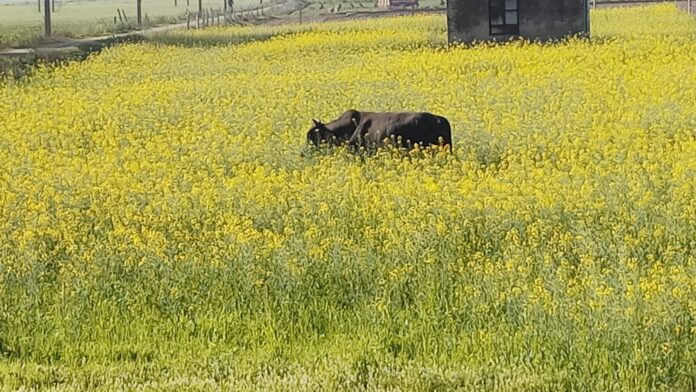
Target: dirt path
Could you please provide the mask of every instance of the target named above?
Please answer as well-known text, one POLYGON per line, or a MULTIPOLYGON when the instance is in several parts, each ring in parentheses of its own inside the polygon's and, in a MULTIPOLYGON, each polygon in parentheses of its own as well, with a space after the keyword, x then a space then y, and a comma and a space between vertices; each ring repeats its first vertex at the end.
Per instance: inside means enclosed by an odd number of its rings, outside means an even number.
MULTIPOLYGON (((324 22, 353 19, 359 19, 396 16, 411 15, 415 13, 443 13, 447 10, 444 8, 430 8, 428 9, 418 9, 414 10, 408 9, 379 10, 369 11, 368 10, 362 11, 357 10, 318 15, 304 16, 302 19, 303 23, 318 22, 324 22)), ((297 14, 292 16, 285 16, 281 18, 271 19, 259 22, 260 24, 269 25, 278 25, 294 23, 298 23, 299 19, 297 14)))
POLYGON ((131 37, 165 32, 182 28, 186 28, 187 23, 179 23, 160 26, 155 27, 147 30, 99 36, 73 39, 63 39, 57 42, 43 44, 39 46, 30 48, 13 48, 0 51, 0 56, 14 56, 30 54, 39 52, 56 51, 67 48, 74 47, 78 48, 91 45, 100 46, 105 42, 124 39, 131 37))

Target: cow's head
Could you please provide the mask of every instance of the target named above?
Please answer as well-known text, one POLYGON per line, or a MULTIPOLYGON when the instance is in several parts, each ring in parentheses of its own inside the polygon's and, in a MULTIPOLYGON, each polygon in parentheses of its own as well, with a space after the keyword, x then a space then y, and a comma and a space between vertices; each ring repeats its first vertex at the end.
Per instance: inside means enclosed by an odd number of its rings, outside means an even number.
POLYGON ((310 142, 316 146, 318 146, 323 143, 331 142, 335 138, 333 132, 326 127, 327 126, 318 120, 313 119, 313 125, 310 129, 307 134, 307 142, 310 143, 310 142))

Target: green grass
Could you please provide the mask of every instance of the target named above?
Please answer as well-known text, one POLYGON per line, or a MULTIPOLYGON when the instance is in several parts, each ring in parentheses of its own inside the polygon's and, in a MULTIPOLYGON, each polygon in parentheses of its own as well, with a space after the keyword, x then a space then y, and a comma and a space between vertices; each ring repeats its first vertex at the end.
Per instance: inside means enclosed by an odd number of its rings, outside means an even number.
MULTIPOLYGON (((85 0, 63 1, 57 0, 56 11, 52 16, 53 28, 55 38, 97 36, 110 34, 115 31, 122 32, 135 28, 136 14, 136 6, 134 0, 85 0), (128 21, 115 27, 113 21, 113 17, 118 16, 117 9, 125 10, 128 21)), ((4 47, 25 46, 45 42, 41 38, 43 34, 43 7, 41 14, 38 10, 36 2, 0 2, 0 49, 4 47)), ((174 0, 143 0, 142 7, 143 16, 147 15, 151 25, 157 25, 182 21, 187 8, 193 12, 198 8, 198 0, 190 0, 190 6, 186 5, 186 0, 178 0, 178 6, 174 7, 174 0)), ((203 6, 207 8, 223 8, 223 1, 203 0, 203 6)), ((253 0, 241 0, 236 2, 240 7, 258 3, 253 0)))

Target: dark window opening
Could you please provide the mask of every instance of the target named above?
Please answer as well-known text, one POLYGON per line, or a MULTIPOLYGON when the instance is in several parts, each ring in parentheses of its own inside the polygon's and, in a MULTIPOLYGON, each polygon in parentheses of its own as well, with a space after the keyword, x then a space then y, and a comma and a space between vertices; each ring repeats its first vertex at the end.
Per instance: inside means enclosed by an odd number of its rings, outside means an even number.
POLYGON ((519 34, 519 23, 518 0, 489 0, 489 9, 490 35, 515 35, 519 34))

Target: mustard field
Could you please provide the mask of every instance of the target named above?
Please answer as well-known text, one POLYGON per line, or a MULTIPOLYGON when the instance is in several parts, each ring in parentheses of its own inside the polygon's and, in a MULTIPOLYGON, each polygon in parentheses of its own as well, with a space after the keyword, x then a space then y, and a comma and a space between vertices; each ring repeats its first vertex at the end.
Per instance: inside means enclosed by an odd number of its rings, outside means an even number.
POLYGON ((296 26, 229 28, 173 33, 146 42, 113 47, 82 62, 35 70, 32 77, 0 83, 0 390, 300 390, 693 391, 696 387, 696 21, 671 5, 593 11, 591 37, 546 44, 524 42, 447 48, 444 14, 296 26), (315 151, 304 146, 312 117, 328 122, 350 108, 368 111, 428 111, 448 117, 453 129, 454 153, 382 151, 374 156, 355 155, 343 149, 315 151))

